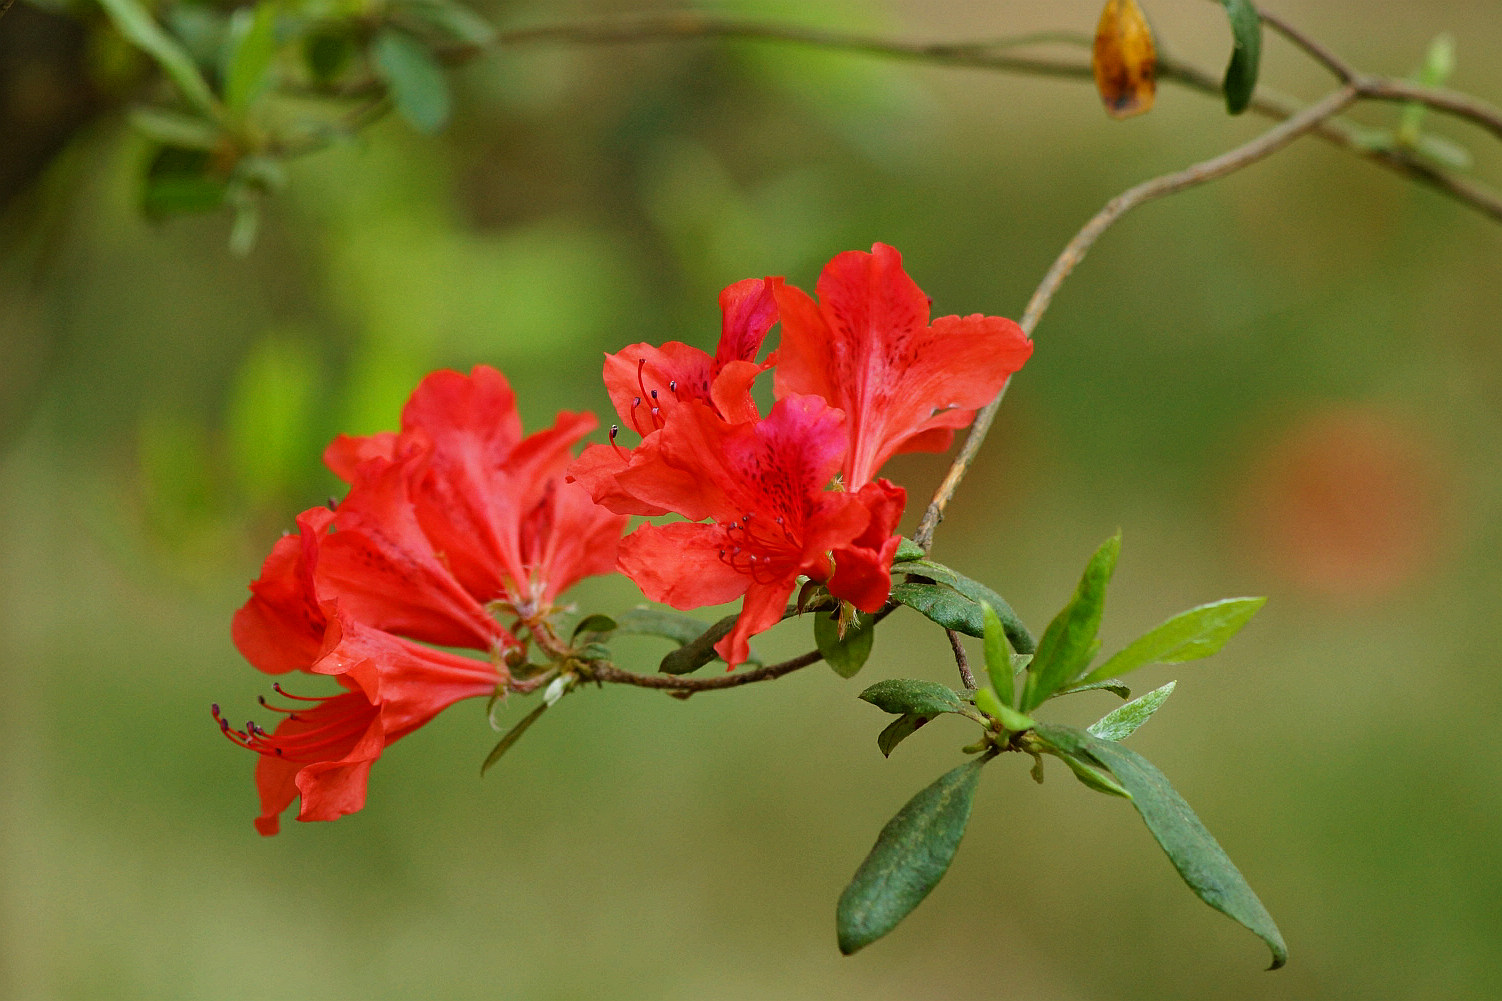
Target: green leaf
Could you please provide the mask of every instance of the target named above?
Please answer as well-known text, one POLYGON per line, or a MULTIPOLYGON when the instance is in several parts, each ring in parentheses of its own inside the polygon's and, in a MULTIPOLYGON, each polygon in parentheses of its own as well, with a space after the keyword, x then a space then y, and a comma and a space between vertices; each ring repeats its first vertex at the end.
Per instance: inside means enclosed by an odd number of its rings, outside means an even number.
POLYGON ((214 210, 223 206, 228 188, 225 179, 214 173, 212 159, 207 151, 167 146, 158 150, 148 166, 142 189, 142 207, 148 218, 159 219, 181 214, 214 210))
POLYGON ((1084 682, 1095 682, 1117 677, 1143 666, 1160 663, 1174 664, 1207 657, 1215 653, 1241 629, 1266 602, 1265 596, 1226 599, 1198 607, 1176 615, 1131 643, 1085 677, 1084 682))
MULTIPOLYGON (((944 565, 928 559, 914 559, 901 568, 904 573, 923 576, 948 585, 977 605, 989 603, 1003 624, 1013 648, 1020 653, 1033 653, 1035 648, 1033 637, 1021 622, 1007 601, 991 588, 944 565)), ((982 630, 966 634, 978 637, 982 636, 982 630)), ((975 614, 978 621, 983 622, 977 609, 975 614)))
POLYGON ((870 655, 874 642, 874 627, 871 616, 856 612, 854 618, 846 627, 844 637, 839 636, 839 616, 820 612, 814 616, 814 635, 817 649, 835 672, 844 678, 851 678, 861 670, 870 655))
POLYGON ((910 539, 903 536, 893 558, 894 563, 923 559, 926 555, 926 551, 910 539))
POLYGON ((1119 533, 1101 545, 1092 557, 1069 604, 1051 621, 1042 638, 1029 668, 1020 709, 1029 712, 1059 689, 1076 680, 1086 669, 1098 645, 1097 635, 1103 612, 1106 589, 1119 555, 1121 538, 1119 533))
MULTIPOLYGON (((699 623, 697 633, 681 646, 664 657, 659 666, 659 672, 677 675, 692 673, 718 657, 713 645, 730 632, 738 617, 736 613, 723 618, 706 629, 699 623)), ((623 618, 628 618, 632 613, 627 613, 623 618)), ((677 636, 670 637, 676 640, 677 636)))
POLYGON ((201 117, 168 109, 151 107, 139 107, 130 110, 128 118, 133 126, 148 137, 161 145, 186 150, 208 151, 213 149, 219 144, 222 133, 218 125, 201 117))
POLYGON ((241 114, 265 88, 270 68, 276 52, 276 32, 277 4, 272 0, 262 0, 253 9, 239 8, 230 16, 222 75, 224 83, 224 102, 230 112, 241 114))
POLYGON ((1015 732, 1023 732, 1035 728, 1037 724, 1034 720, 1010 707, 1002 704, 997 699, 997 710, 995 714, 1005 729, 1015 732))
POLYGON ((1054 748, 1053 755, 1065 763, 1081 783, 1095 791, 1130 799, 1132 795, 1108 774, 1098 769, 1093 765, 1082 760, 1075 754, 1060 750, 1054 748))
POLYGON ((989 602, 982 602, 984 629, 984 654, 987 672, 996 695, 1005 705, 1014 706, 1016 699, 1012 661, 1012 651, 1008 643, 1003 625, 989 602))
POLYGON ((571 635, 576 640, 582 634, 587 634, 598 637, 607 637, 617 630, 618 624, 614 618, 601 613, 596 613, 585 617, 577 623, 571 635))
MULTIPOLYGON (((1443 85, 1453 71, 1455 64, 1454 40, 1445 32, 1431 40, 1425 59, 1417 74, 1416 81, 1424 86, 1435 87, 1443 85)), ((1423 139, 1421 132, 1427 112, 1427 106, 1420 102, 1408 102, 1403 109, 1392 140, 1403 149, 1413 150, 1421 146, 1423 139)), ((1467 169, 1468 163, 1459 169, 1467 169)))
POLYGON ((481 768, 482 776, 518 741, 523 734, 553 703, 548 701, 542 701, 533 710, 502 737, 483 762, 481 768))
POLYGON ((987 759, 981 757, 954 768, 911 799, 884 827, 871 850, 840 897, 837 909, 837 929, 840 952, 848 956, 888 933, 922 901, 945 874, 955 854, 969 818, 980 769, 987 759))
POLYGON ((179 42, 167 33, 137 0, 99 0, 114 26, 125 38, 150 56, 162 69, 188 102, 210 118, 219 119, 221 109, 190 55, 179 42))
POLYGON ((448 85, 443 70, 426 46, 412 36, 392 28, 385 28, 377 34, 372 47, 372 57, 378 74, 387 84, 397 111, 414 129, 427 134, 437 133, 446 123, 450 113, 450 99, 448 85))
POLYGON ((1108 691, 1125 700, 1131 698, 1131 689, 1126 685, 1114 680, 1105 680, 1093 682, 1073 684, 1061 689, 1055 693, 1055 697, 1089 691, 1100 690, 1108 691))
POLYGON ((946 584, 908 581, 894 584, 890 594, 891 600, 912 608, 947 629, 978 637, 984 634, 983 618, 979 606, 946 584))
POLYGON ((1251 0, 1221 0, 1229 18, 1233 39, 1233 51, 1224 77, 1223 88, 1228 112, 1233 115, 1239 114, 1248 107, 1258 79, 1260 58, 1261 20, 1251 0))
POLYGON ((348 35, 328 32, 316 32, 306 37, 303 51, 304 61, 310 74, 317 83, 326 84, 333 82, 351 62, 355 53, 354 43, 348 35))
POLYGON ((617 617, 616 631, 621 634, 654 636, 669 639, 681 645, 691 642, 701 636, 710 625, 702 620, 673 610, 642 606, 630 610, 617 617))
POLYGON ((1089 733, 1102 739, 1117 741, 1124 739, 1146 722, 1166 700, 1175 688, 1176 682, 1171 682, 1119 707, 1087 728, 1089 733))
POLYGON ((950 688, 936 682, 914 679, 888 679, 873 684, 861 693, 859 697, 888 713, 899 714, 912 713, 921 714, 960 713, 967 708, 960 696, 950 688))
POLYGON ((1116 780, 1131 796, 1132 803, 1185 882, 1204 902, 1235 920, 1264 940, 1271 950, 1273 970, 1287 962, 1287 947, 1272 918, 1231 860, 1187 804, 1155 766, 1125 746, 1067 726, 1041 723, 1037 732, 1048 744, 1070 753, 1086 755, 1112 772, 1116 780))
POLYGON ((878 746, 884 756, 889 757, 896 746, 919 729, 936 718, 938 714, 904 713, 885 727, 877 737, 878 746))
POLYGON ((977 689, 973 694, 974 702, 977 709, 993 718, 999 718, 1005 707, 995 692, 990 687, 977 689))

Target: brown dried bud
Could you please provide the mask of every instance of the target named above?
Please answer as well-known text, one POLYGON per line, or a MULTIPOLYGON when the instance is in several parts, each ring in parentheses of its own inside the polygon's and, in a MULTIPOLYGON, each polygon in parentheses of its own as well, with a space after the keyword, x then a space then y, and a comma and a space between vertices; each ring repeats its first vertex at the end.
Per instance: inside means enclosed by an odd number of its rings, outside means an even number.
POLYGON ((1092 64, 1097 88, 1108 113, 1114 118, 1126 118, 1149 111, 1155 101, 1156 51, 1150 28, 1135 0, 1107 0, 1097 27, 1092 64))

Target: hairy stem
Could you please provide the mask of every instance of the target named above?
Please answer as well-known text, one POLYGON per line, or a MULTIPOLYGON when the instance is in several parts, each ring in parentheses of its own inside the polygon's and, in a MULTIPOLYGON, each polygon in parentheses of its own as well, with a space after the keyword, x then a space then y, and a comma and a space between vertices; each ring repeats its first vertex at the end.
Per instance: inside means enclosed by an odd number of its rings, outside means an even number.
POLYGON ((978 687, 974 676, 968 662, 968 657, 958 633, 953 629, 945 629, 946 635, 950 644, 962 681, 966 688, 973 691, 978 687))
MULTIPOLYGON (((1116 196, 1081 228, 1060 253, 1031 297, 1019 324, 1029 338, 1063 282, 1101 235, 1127 212, 1141 204, 1223 177, 1270 155, 1345 109, 1359 97, 1355 85, 1347 85, 1244 145, 1179 171, 1150 179, 1116 196)), ((995 399, 978 413, 969 434, 930 503, 912 540, 927 550, 948 503, 978 453, 1007 389, 1010 379, 995 399)))

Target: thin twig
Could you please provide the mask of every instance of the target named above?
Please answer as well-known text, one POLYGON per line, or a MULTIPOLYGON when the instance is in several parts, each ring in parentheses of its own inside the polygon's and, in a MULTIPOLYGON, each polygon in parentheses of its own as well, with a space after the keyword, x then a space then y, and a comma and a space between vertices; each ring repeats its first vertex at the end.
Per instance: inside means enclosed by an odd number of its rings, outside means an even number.
MULTIPOLYGON (((1137 205, 1222 177, 1270 155, 1348 107, 1358 97, 1355 85, 1347 85, 1244 145, 1180 171, 1150 179, 1116 196, 1079 230, 1060 253, 1033 294, 1018 324, 1030 338, 1060 285, 1096 241, 1118 219, 1137 205)), ((948 503, 978 453, 1011 380, 993 401, 977 413, 969 434, 930 503, 912 539, 926 550, 948 503)))
POLYGON ((0 0, 0 18, 3 18, 13 4, 13 0, 0 0))
POLYGON ((1362 75, 1351 81, 1362 99, 1419 103, 1470 121, 1502 139, 1502 109, 1474 96, 1445 88, 1427 86, 1403 79, 1362 75))
POLYGON ((978 687, 968 662, 968 657, 959 635, 954 629, 946 629, 945 631, 953 652, 962 681, 966 688, 973 691, 978 687))
MULTIPOLYGON (((500 30, 492 43, 497 48, 532 42, 608 44, 715 38, 791 43, 885 57, 911 59, 948 65, 1019 71, 1039 75, 1078 76, 1080 66, 1072 61, 1003 55, 1001 50, 1038 42, 1045 36, 1029 35, 977 43, 912 42, 865 35, 727 18, 699 11, 681 11, 603 19, 586 23, 567 23, 500 30)), ((1087 36, 1050 32, 1045 41, 1091 45, 1087 36)))
POLYGON ((1356 79, 1358 75, 1355 69, 1325 46, 1278 16, 1260 7, 1258 12, 1262 21, 1304 51, 1314 59, 1333 73, 1341 83, 1350 83, 1356 79))
MULTIPOLYGON (((1453 197, 1497 221, 1502 221, 1502 194, 1426 161, 1409 151, 1375 146, 1365 138, 1370 132, 1334 117, 1316 127, 1314 135, 1373 163, 1453 197)), ((1213 74, 1159 53, 1159 80, 1174 83, 1195 91, 1213 95, 1219 92, 1220 80, 1213 74)), ((1249 106, 1249 110, 1270 119, 1285 120, 1300 111, 1300 105, 1292 99, 1259 85, 1249 106)))
MULTIPOLYGON (((662 674, 641 674, 625 670, 605 661, 591 662, 583 673, 587 680, 663 690, 676 695, 686 696, 699 692, 738 687, 747 684, 772 680, 819 662, 824 657, 816 650, 785 661, 748 670, 729 673, 717 677, 695 678, 662 674)), ((873 626, 901 605, 889 603, 871 617, 873 626)), ((786 619, 799 613, 791 606, 782 618, 786 619)))
POLYGON ((647 675, 628 671, 604 662, 593 663, 588 670, 589 680, 664 690, 674 693, 691 693, 731 688, 763 681, 773 680, 823 660, 819 651, 811 651, 792 659, 758 668, 707 678, 690 678, 664 674, 647 675))
MULTIPOLYGON (((502 30, 493 42, 499 48, 536 42, 609 44, 718 38, 789 43, 935 64, 1088 81, 1094 77, 1090 64, 1081 61, 1011 55, 1006 51, 1025 44, 1056 43, 1088 49, 1094 43, 1091 35, 1063 32, 1020 36, 977 43, 921 43, 720 17, 702 12, 677 12, 602 20, 588 23, 559 24, 502 30)), ((1374 100, 1417 101, 1469 119, 1502 135, 1502 110, 1464 94, 1393 79, 1357 74, 1338 56, 1280 18, 1264 14, 1266 20, 1339 76, 1351 73, 1361 95, 1374 100)), ((1432 187, 1495 218, 1502 218, 1502 195, 1406 153, 1377 148, 1361 141, 1356 130, 1332 121, 1315 130, 1322 138, 1360 157, 1432 187)), ((1160 50, 1158 61, 1159 81, 1181 85, 1208 95, 1220 95, 1220 77, 1172 58, 1160 50)), ((1256 113, 1282 120, 1298 113, 1298 106, 1259 87, 1250 106, 1256 113)), ((457 61, 473 56, 479 51, 471 46, 454 52, 457 61)))

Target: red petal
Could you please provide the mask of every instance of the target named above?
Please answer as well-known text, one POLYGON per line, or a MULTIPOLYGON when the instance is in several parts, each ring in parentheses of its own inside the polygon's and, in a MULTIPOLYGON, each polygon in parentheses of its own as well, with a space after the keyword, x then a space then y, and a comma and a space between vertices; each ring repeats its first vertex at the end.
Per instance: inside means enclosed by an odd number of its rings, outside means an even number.
POLYGON ((367 436, 338 435, 325 450, 323 457, 326 466, 347 484, 353 482, 358 465, 367 459, 374 457, 393 459, 396 453, 397 433, 386 431, 367 436))
POLYGON ((584 577, 611 573, 615 570, 618 546, 628 518, 596 504, 580 485, 554 481, 554 486, 545 500, 538 504, 529 515, 522 534, 525 561, 533 575, 531 600, 547 607, 562 592, 584 577))
POLYGON ((280 721, 266 746, 283 748, 284 754, 262 753, 254 774, 262 808, 255 825, 264 836, 278 833, 279 815, 298 795, 303 797, 299 820, 330 820, 362 808, 365 797, 365 780, 371 764, 380 756, 386 742, 377 707, 360 691, 356 690, 325 698, 280 721))
POLYGON ((324 638, 325 619, 314 594, 313 578, 320 538, 324 537, 334 516, 326 507, 307 510, 297 518, 300 533, 280 538, 263 565, 261 576, 249 586, 253 596, 236 612, 232 625, 232 638, 238 650, 257 668, 271 674, 307 669, 317 657, 324 638))
POLYGON ((715 645, 715 651, 727 662, 727 670, 733 670, 749 657, 749 638, 780 622, 796 583, 796 576, 785 580, 754 584, 747 590, 742 610, 732 630, 715 645))
POLYGON ((358 481, 335 514, 336 531, 323 544, 316 575, 319 599, 339 601, 341 607, 376 628, 441 645, 487 650, 516 642, 454 578, 420 528, 412 504, 408 479, 411 464, 393 464, 377 458, 362 464, 358 481))
POLYGON ((618 568, 634 581, 650 600, 665 603, 680 609, 690 609, 729 602, 743 595, 752 582, 750 578, 731 567, 721 557, 725 544, 724 531, 716 526, 679 522, 663 526, 643 525, 620 541, 618 568))
POLYGON ((587 446, 566 472, 566 479, 576 482, 586 490, 595 502, 611 511, 626 515, 656 516, 668 513, 666 509, 643 503, 618 484, 617 477, 627 469, 628 463, 641 449, 628 452, 623 448, 618 452, 616 446, 594 444, 587 446))
POLYGON ((928 325, 928 300, 902 269, 900 255, 891 247, 876 243, 871 254, 848 252, 837 256, 823 271, 817 285, 819 303, 791 286, 777 294, 783 329, 775 387, 778 396, 814 392, 848 413, 852 446, 845 467, 848 488, 868 484, 888 457, 901 451, 932 448, 938 441, 935 430, 964 426, 973 416, 970 412, 989 402, 1031 353, 1031 345, 1014 322, 997 317, 943 317, 928 325))
POLYGON ((662 426, 668 413, 680 403, 692 400, 708 400, 716 366, 713 358, 704 351, 674 340, 657 347, 644 343, 632 344, 614 354, 607 354, 603 374, 606 387, 623 427, 645 437, 662 426), (654 406, 658 412, 655 418, 652 413, 654 406))
POLYGON ((770 277, 763 279, 747 279, 728 286, 720 293, 719 302, 722 312, 722 330, 715 357, 716 368, 721 369, 732 360, 754 361, 771 326, 777 322, 776 290, 783 285, 784 279, 780 277, 770 277))

